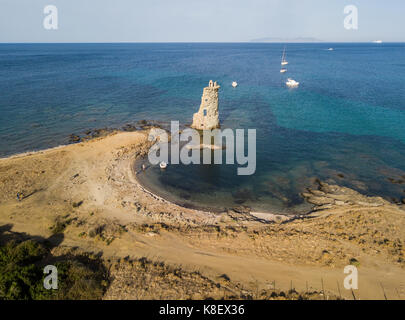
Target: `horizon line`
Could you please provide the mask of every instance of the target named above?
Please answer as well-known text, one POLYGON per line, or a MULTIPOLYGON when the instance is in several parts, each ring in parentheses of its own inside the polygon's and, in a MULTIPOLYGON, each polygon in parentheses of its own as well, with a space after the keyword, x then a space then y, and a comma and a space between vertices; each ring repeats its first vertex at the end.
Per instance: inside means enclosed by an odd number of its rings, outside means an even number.
MULTIPOLYGON (((247 41, 112 41, 100 42, 96 41, 64 42, 30 42, 26 41, 16 42, 4 42, 0 41, 0 44, 126 44, 172 44, 209 43, 218 43, 222 44, 227 43, 232 44, 241 43, 264 44, 262 43, 275 44, 284 44, 288 43, 293 44, 303 44, 310 43, 314 44, 331 43, 374 43, 378 40, 362 41, 326 41, 322 40, 318 41, 252 41, 247 41)), ((383 41, 379 44, 390 43, 405 43, 405 39, 404 41, 383 41)))

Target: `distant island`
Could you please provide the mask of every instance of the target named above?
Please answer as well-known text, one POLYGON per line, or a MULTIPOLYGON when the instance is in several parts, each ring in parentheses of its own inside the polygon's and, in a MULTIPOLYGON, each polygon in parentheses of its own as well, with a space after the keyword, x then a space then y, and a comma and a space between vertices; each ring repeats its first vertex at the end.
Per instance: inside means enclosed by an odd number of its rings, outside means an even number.
POLYGON ((325 41, 316 38, 310 37, 301 37, 291 38, 271 37, 262 37, 264 38, 259 38, 250 40, 250 42, 323 42, 325 41))

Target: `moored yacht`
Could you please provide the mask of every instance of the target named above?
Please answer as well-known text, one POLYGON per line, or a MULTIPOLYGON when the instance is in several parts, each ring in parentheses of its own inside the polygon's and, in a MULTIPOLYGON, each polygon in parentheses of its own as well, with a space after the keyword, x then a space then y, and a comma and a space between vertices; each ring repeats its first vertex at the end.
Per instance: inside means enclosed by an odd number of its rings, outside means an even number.
POLYGON ((299 86, 299 82, 296 81, 290 78, 288 78, 286 84, 289 87, 297 87, 299 86))

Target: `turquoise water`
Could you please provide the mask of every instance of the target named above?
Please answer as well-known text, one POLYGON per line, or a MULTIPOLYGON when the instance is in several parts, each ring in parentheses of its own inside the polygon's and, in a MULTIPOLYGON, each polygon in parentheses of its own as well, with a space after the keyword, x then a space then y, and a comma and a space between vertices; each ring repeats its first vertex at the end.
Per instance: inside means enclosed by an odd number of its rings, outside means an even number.
POLYGON ((387 179, 401 180, 405 173, 405 44, 291 44, 287 45, 288 72, 284 75, 279 73, 281 55, 284 45, 278 44, 194 44, 0 44, 0 157, 23 151, 41 149, 67 143, 70 133, 80 134, 91 128, 118 127, 144 119, 165 122, 178 119, 184 126, 190 122, 199 105, 203 87, 212 79, 220 83, 220 120, 223 127, 257 129, 257 170, 253 176, 241 177, 236 175, 236 166, 203 165, 199 166, 171 166, 164 172, 152 167, 140 178, 150 189, 183 204, 194 206, 226 207, 241 204, 249 205, 257 210, 285 212, 307 210, 299 194, 317 178, 349 186, 370 195, 378 194, 396 202, 405 196, 405 184, 392 183, 387 179), (283 83, 288 75, 301 83, 298 89, 287 89, 283 83), (240 85, 235 89, 230 86, 235 79, 240 85), (335 51, 326 51, 330 47, 334 47, 335 51))

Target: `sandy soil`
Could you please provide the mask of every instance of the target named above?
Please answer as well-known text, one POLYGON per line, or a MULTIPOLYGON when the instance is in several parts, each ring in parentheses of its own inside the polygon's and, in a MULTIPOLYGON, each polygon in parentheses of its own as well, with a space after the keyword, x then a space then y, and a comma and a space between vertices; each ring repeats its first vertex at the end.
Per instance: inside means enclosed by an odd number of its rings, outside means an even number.
MULTIPOLYGON (((185 296, 172 295, 177 282, 168 287, 161 286, 157 295, 140 293, 142 287, 130 285, 139 280, 138 263, 127 268, 116 267, 111 270, 115 279, 106 293, 106 298, 127 298, 204 297, 204 289, 216 288, 215 283, 225 278, 234 287, 254 291, 276 287, 281 290, 295 289, 301 292, 309 290, 325 291, 325 296, 341 296, 348 299, 354 298, 352 292, 343 288, 344 267, 351 263, 359 268, 359 289, 353 291, 357 299, 384 299, 384 293, 390 299, 405 299, 405 210, 380 198, 368 198, 352 190, 320 183, 319 189, 302 194, 315 208, 309 216, 289 218, 261 213, 251 213, 245 208, 236 208, 220 214, 199 211, 183 208, 150 194, 138 184, 132 168, 133 161, 147 152, 150 146, 146 131, 132 132, 115 132, 105 137, 39 152, 0 159, 0 225, 10 230, 48 239, 60 247, 76 248, 100 254, 107 260, 122 258, 137 259, 144 257, 152 261, 164 262, 165 266, 187 272, 187 283, 201 284, 185 296), (63 237, 54 237, 54 233, 60 233, 63 237)), ((161 276, 143 278, 142 283, 151 287, 166 280, 161 276)))

